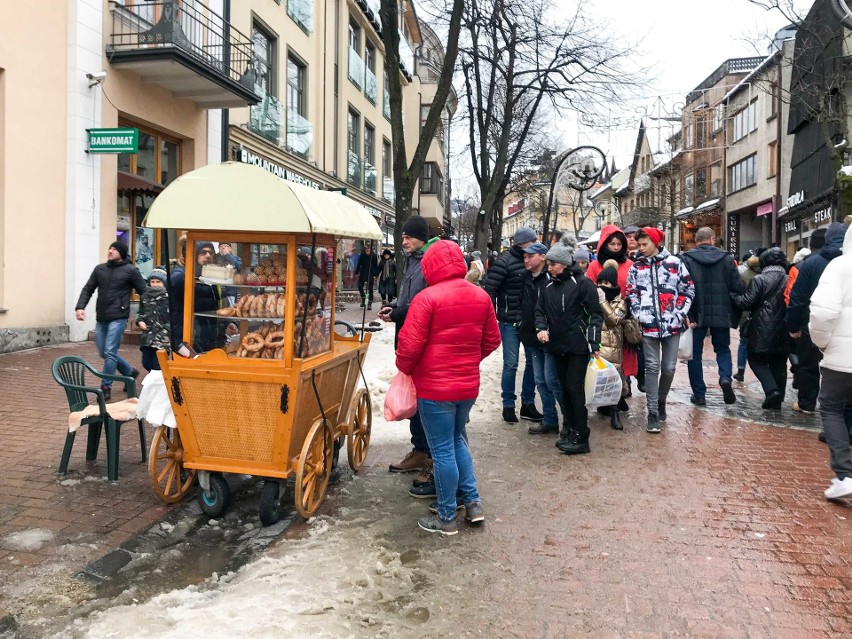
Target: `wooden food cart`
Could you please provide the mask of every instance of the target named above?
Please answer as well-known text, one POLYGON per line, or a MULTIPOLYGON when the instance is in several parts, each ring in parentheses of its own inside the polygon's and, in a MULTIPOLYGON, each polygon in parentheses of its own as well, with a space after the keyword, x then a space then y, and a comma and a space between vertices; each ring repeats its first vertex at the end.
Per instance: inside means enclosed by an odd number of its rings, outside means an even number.
POLYGON ((258 167, 231 162, 194 170, 173 182, 159 195, 144 221, 149 228, 186 230, 185 267, 179 265, 169 273, 172 309, 182 307, 173 297, 183 294, 182 339, 195 350, 189 357, 157 353, 178 428, 159 427, 155 433, 149 467, 153 488, 162 500, 171 503, 184 498, 198 474, 200 507, 209 516, 218 517, 228 506, 231 493, 223 472, 265 477, 259 504, 261 522, 268 525, 278 520, 286 479, 295 474, 295 509, 306 519, 315 513, 323 501, 332 468, 345 439, 350 466, 356 471, 362 467, 369 445, 372 418, 371 403, 362 368, 371 335, 344 337, 334 332, 336 243, 340 238, 382 239, 380 227, 366 209, 341 194, 320 191, 286 181, 258 167), (231 257, 223 256, 218 244, 231 244, 231 257))

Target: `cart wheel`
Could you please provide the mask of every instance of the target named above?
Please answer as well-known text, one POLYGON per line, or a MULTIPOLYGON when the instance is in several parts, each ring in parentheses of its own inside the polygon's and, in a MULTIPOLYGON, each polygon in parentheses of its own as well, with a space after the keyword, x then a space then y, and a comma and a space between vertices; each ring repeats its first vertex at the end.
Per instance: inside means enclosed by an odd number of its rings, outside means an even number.
POLYGON ((269 526, 278 522, 281 515, 281 507, 279 495, 280 483, 275 480, 266 480, 263 485, 260 495, 259 504, 259 515, 261 523, 265 526, 269 526))
POLYGON ((183 468, 183 451, 181 439, 178 429, 164 426, 158 426, 152 439, 148 461, 148 469, 152 487, 158 498, 164 502, 170 504, 180 501, 190 489, 196 476, 196 471, 183 468))
POLYGON ((304 442, 297 466, 295 481, 295 507, 299 514, 306 519, 314 515, 324 498, 331 473, 331 467, 333 448, 330 430, 324 427, 322 419, 318 419, 311 428, 304 442))
POLYGON ((348 460, 351 468, 357 472, 362 468, 367 455, 371 433, 372 417, 372 410, 371 401, 367 389, 362 388, 357 393, 353 401, 353 418, 349 425, 347 445, 348 460))
POLYGON ((210 490, 206 491, 200 488, 198 495, 198 502, 203 512, 210 517, 217 517, 223 513, 228 507, 230 500, 230 487, 224 477, 220 474, 216 473, 209 476, 210 490))
POLYGON ((340 451, 343 447, 345 443, 345 435, 340 435, 336 440, 335 438, 333 446, 332 465, 332 469, 337 468, 339 461, 339 457, 340 451))

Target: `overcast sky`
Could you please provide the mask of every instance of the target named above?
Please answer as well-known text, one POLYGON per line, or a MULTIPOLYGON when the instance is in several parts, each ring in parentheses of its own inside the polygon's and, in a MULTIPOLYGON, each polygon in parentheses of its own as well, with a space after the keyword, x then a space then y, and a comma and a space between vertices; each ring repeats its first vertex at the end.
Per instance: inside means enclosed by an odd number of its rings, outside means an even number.
MULTIPOLYGON (((631 163, 639 117, 644 113, 636 109, 654 110, 658 95, 668 105, 680 101, 728 58, 766 55, 766 43, 757 47, 753 42, 759 33, 773 33, 788 23, 778 12, 767 12, 745 0, 584 0, 608 37, 627 45, 636 45, 641 53, 641 64, 651 67, 652 78, 632 102, 613 106, 611 115, 602 117, 599 123, 606 131, 577 126, 575 115, 557 123, 565 149, 581 144, 594 144, 616 160, 619 169, 631 163)), ((464 155, 453 162, 455 186, 462 191, 475 189, 470 177, 470 158, 464 155)), ((647 119, 648 133, 654 147, 671 133, 673 124, 647 119)), ((458 129, 454 133, 463 135, 456 149, 464 143, 464 132, 458 129)), ((803 0, 801 5, 807 7, 811 3, 803 0)), ((574 0, 557 0, 570 2, 573 7, 574 0)))

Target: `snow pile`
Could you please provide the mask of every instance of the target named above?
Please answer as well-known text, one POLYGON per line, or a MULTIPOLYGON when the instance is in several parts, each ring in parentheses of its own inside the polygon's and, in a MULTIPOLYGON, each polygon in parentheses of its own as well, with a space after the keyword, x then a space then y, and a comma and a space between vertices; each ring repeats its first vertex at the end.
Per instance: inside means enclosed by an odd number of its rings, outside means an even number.
POLYGON ((3 538, 0 544, 4 549, 21 552, 34 552, 53 542, 55 537, 53 532, 49 530, 37 528, 22 531, 9 534, 3 538))

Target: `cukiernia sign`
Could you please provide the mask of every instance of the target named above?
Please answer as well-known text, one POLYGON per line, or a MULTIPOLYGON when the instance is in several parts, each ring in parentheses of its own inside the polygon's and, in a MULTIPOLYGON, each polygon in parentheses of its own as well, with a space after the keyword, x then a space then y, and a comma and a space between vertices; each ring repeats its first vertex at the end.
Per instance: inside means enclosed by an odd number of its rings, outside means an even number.
POLYGON ((92 128, 87 130, 89 136, 88 153, 138 154, 139 131, 135 128, 92 128))

